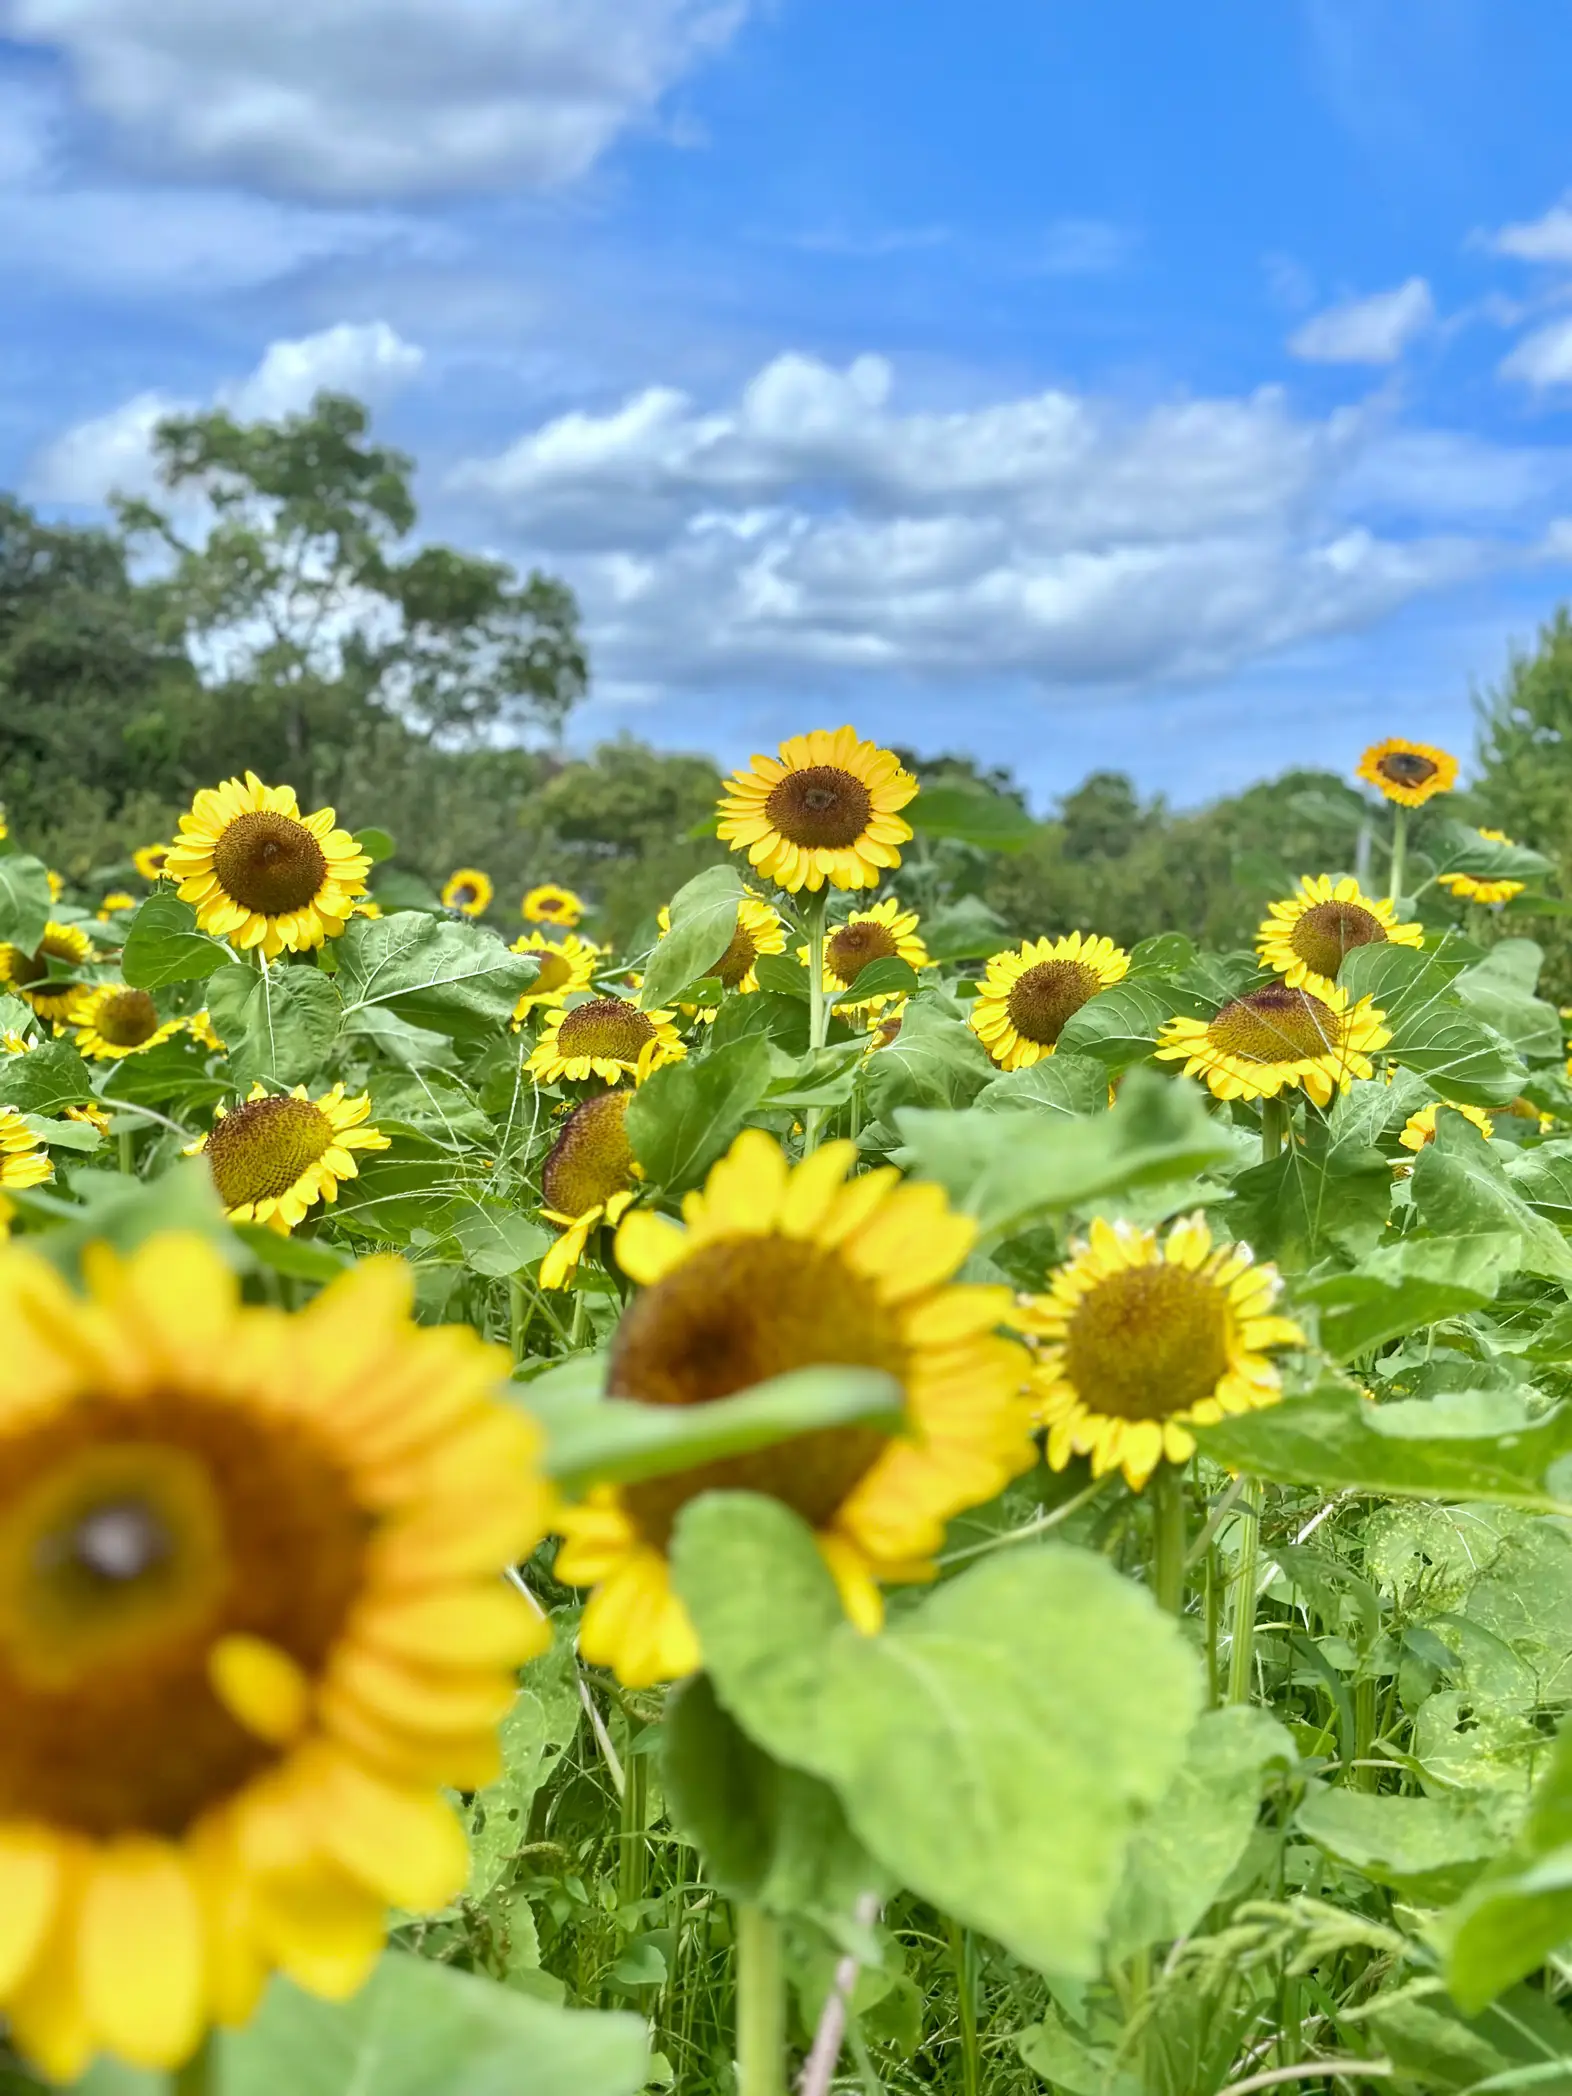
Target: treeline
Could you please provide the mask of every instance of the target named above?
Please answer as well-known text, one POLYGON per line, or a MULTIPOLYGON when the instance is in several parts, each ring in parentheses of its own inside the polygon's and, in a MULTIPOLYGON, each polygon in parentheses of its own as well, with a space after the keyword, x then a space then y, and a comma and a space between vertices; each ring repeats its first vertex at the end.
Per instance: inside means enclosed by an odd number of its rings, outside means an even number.
MULTIPOLYGON (((72 881, 117 886, 136 846, 167 837, 196 788, 248 768, 295 785, 306 805, 332 803, 349 826, 379 825, 395 838, 396 858, 378 877, 391 892, 429 893, 458 865, 480 866, 496 882, 498 922, 515 915, 524 887, 553 878, 592 895, 601 937, 630 941, 662 898, 723 851, 704 831, 720 782, 712 762, 619 739, 580 759, 563 755, 563 734, 589 678, 573 596, 560 582, 443 546, 414 545, 413 461, 374 440, 359 402, 323 394, 304 415, 245 425, 220 412, 170 419, 157 434, 164 503, 123 502, 110 529, 56 525, 0 495, 0 791, 14 829, 72 881)), ((1141 797, 1120 773, 1095 773, 999 852, 943 845, 945 887, 979 898, 1012 936, 1093 928, 1126 943, 1171 927, 1216 947, 1248 944, 1266 902, 1303 871, 1368 864, 1374 840, 1349 782, 1321 772, 1297 771, 1190 813, 1141 797)), ((1572 896, 1572 623, 1562 611, 1480 704, 1478 783, 1456 810, 1551 853, 1572 896)), ((907 755, 927 783, 990 793, 1025 809, 1025 795, 1010 775, 963 758, 907 755)), ((1548 947, 1553 987, 1572 1000, 1572 919, 1553 909, 1513 923, 1548 947)), ((920 892, 925 862, 919 848, 909 878, 920 892)), ((1372 736, 1414 723, 1372 723, 1372 736)))

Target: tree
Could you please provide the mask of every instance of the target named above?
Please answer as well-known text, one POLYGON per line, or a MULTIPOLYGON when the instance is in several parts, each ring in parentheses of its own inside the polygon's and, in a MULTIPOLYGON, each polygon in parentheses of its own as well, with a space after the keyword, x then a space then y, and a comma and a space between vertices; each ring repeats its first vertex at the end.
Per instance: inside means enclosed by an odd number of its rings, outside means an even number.
MULTIPOLYGON (((1537 648, 1531 655, 1514 649, 1501 684, 1483 694, 1478 704, 1480 777, 1473 798, 1482 820, 1556 859, 1556 888, 1564 895, 1572 892, 1572 617, 1563 606, 1539 632, 1537 648)), ((1545 987, 1560 1001, 1572 1000, 1572 937, 1561 915, 1526 916, 1518 927, 1531 933, 1546 949, 1545 987)))

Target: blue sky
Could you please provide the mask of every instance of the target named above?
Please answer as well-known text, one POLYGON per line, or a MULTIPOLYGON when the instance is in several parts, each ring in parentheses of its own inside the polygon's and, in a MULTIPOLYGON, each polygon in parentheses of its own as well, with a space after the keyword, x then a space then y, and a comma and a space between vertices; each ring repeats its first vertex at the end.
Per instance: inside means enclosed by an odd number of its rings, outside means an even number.
POLYGON ((735 759, 803 726, 851 718, 865 733, 1012 762, 1044 800, 1101 765, 1190 803, 1300 761, 1350 765, 1365 740, 1394 731, 1470 745, 1471 699, 1572 587, 1572 158, 1563 117, 1572 17, 1534 0, 1213 0, 1202 10, 1127 0, 336 0, 0 0, 0 478, 54 514, 95 515, 109 487, 147 486, 147 430, 170 407, 223 401, 247 414, 287 412, 323 383, 365 393, 384 433, 416 454, 428 530, 567 575, 583 597, 597 679, 578 740, 621 730, 735 759))

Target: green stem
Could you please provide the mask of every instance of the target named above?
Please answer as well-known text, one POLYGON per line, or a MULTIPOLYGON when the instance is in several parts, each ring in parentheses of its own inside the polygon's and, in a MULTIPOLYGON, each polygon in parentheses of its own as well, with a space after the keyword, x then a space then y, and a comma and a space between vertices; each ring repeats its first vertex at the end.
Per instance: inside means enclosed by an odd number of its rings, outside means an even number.
POLYGON ((969 1931, 963 1930, 957 1922, 947 1916, 946 1927, 957 1984, 959 2038, 964 2096, 981 2096, 981 2060, 977 2019, 975 1942, 969 1931))
POLYGON ((510 1336, 512 1359, 516 1365, 525 1358, 526 1339, 533 1314, 534 1304, 521 1276, 512 1275, 509 1282, 510 1336))
POLYGON ((786 2096, 785 2063, 785 1980, 780 1922, 752 1902, 735 1904, 737 2096, 786 2096))
POLYGON ((1405 869, 1407 810, 1401 804, 1394 807, 1394 820, 1390 862, 1390 887, 1388 899, 1395 909, 1401 902, 1405 869))
POLYGON ((220 2085, 216 2035, 210 2030, 205 2036, 197 2052, 181 2067, 176 2070, 171 2080, 171 2096, 218 2096, 220 2085))
POLYGON ((1262 1487, 1256 1479, 1247 1479, 1237 1505, 1244 1525, 1235 1582, 1227 1703, 1243 1706, 1252 1700, 1254 1684, 1254 1638, 1260 1546, 1260 1522, 1263 1499, 1262 1487))
MULTIPOLYGON (((816 1056, 825 1045, 829 1020, 829 1009, 824 986, 824 933, 828 894, 827 888, 809 894, 804 911, 804 923, 807 934, 810 1001, 810 1021, 809 1042, 810 1054, 816 1056)), ((823 1115, 823 1108, 810 1107, 805 1112, 803 1155, 807 1156, 817 1149, 823 1115)))
POLYGON ((1263 1162, 1270 1162, 1280 1154, 1287 1134, 1289 1119, 1289 1105, 1283 1098, 1262 1098, 1261 1105, 1261 1142, 1263 1162))
POLYGON ((1172 1615, 1183 1614, 1185 1583, 1186 1527, 1186 1502, 1183 1467, 1162 1459, 1151 1479, 1153 1525, 1151 1567, 1151 1588, 1159 1606, 1172 1615))
POLYGON ((570 1350, 579 1351, 584 1347, 589 1321, 587 1298, 583 1289, 575 1291, 573 1310, 568 1340, 570 1350))
POLYGON ((1215 1543, 1208 1545, 1205 1556, 1205 1626, 1207 1693, 1207 1708, 1216 1708, 1220 1701, 1220 1677, 1219 1654, 1221 1623, 1222 1582, 1219 1576, 1218 1554, 1215 1543))
POLYGON ((118 1168, 121 1173, 130 1176, 134 1175, 134 1138, 133 1131, 128 1128, 120 1130, 117 1137, 118 1168))

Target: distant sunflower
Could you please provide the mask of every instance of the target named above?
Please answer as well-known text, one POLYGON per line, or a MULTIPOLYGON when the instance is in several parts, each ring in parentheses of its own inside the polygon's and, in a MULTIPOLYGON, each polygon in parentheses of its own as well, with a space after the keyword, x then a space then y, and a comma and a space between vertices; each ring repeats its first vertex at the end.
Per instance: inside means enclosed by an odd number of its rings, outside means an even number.
MULTIPOLYGON (((1483 905, 1490 905, 1505 902, 1524 890, 1525 882, 1509 879, 1492 879, 1459 872, 1438 874, 1438 883, 1448 889, 1455 898, 1483 905)), ((1509 846, 1514 842, 1501 831, 1481 828, 1476 832, 1482 839, 1509 846)))
POLYGON ((38 947, 30 955, 13 946, 0 946, 0 982, 20 995, 41 1018, 65 1020, 86 986, 81 980, 50 976, 51 963, 71 968, 89 962, 93 953, 92 941, 79 927, 50 922, 38 947))
MULTIPOLYGON (((1476 1128, 1487 1141, 1494 1137, 1494 1122, 1491 1116, 1475 1105, 1449 1101, 1433 1101, 1409 1117, 1399 1137, 1400 1143, 1409 1150, 1417 1153, 1434 1141, 1438 1116, 1443 1111, 1458 1113, 1476 1128)), ((1502 1110, 1509 1113, 1513 1110, 1509 1107, 1502 1110)))
POLYGON ((1436 795, 1452 790, 1458 775, 1458 759, 1438 747, 1397 738, 1389 738, 1367 749, 1361 758, 1356 775, 1377 787, 1386 799, 1405 807, 1419 807, 1436 795))
POLYGON ((180 819, 181 837, 169 851, 165 871, 179 883, 179 897, 195 906, 200 928, 246 952, 258 948, 269 961, 285 950, 308 951, 342 932, 372 862, 349 833, 336 827, 332 808, 302 817, 292 786, 267 787, 253 772, 196 794, 191 811, 180 819))
POLYGON ((778 759, 760 755, 731 777, 719 806, 718 837, 745 852, 758 872, 790 892, 821 890, 827 881, 840 890, 878 886, 885 871, 901 864, 899 848, 913 833, 898 813, 918 792, 917 782, 892 754, 843 727, 835 732, 819 730, 782 742, 778 759))
POLYGON ((190 1035, 200 1046, 210 1052, 222 1052, 226 1045, 217 1034, 208 1011, 204 1009, 186 1017, 185 1025, 190 1035))
MULTIPOLYGON (((903 909, 895 898, 886 898, 865 910, 851 912, 846 921, 827 933, 824 950, 824 981, 827 994, 840 1001, 842 1009, 875 1011, 884 1006, 895 993, 875 994, 849 1007, 844 993, 853 990, 863 971, 878 960, 899 958, 916 970, 932 965, 919 931, 919 913, 903 909)), ((797 957, 807 964, 808 947, 799 947, 797 957)))
POLYGON ((531 889, 522 897, 521 914, 529 922, 550 924, 569 929, 575 927, 585 913, 587 905, 575 892, 551 883, 545 883, 531 889))
POLYGON ((1161 1029, 1155 1054, 1159 1060, 1183 1060, 1186 1075, 1201 1075, 1218 1098, 1251 1100, 1277 1097, 1285 1090, 1301 1087, 1316 1104, 1325 1107, 1336 1090, 1346 1090, 1353 1078, 1369 1079, 1374 1073, 1371 1055, 1391 1040, 1383 1018, 1367 996, 1351 1007, 1346 991, 1328 984, 1319 996, 1279 981, 1227 1003, 1209 1022, 1176 1016, 1161 1029))
POLYGON ((512 952, 540 957, 539 971, 533 984, 522 994, 514 1010, 513 1023, 516 1030, 531 1010, 560 1007, 568 996, 589 988, 601 950, 595 943, 581 940, 569 931, 554 939, 539 931, 523 935, 512 944, 512 952))
POLYGON ((490 878, 481 870, 461 867, 450 875, 441 892, 443 906, 471 917, 482 916, 493 900, 494 888, 490 878))
POLYGON ((85 993, 71 1009, 70 1022, 76 1029, 75 1042, 78 1052, 89 1059, 118 1059, 155 1048, 184 1028, 182 1019, 162 1020, 149 991, 120 984, 107 984, 85 993))
MULTIPOLYGON (((747 994, 758 992, 757 962, 762 955, 779 955, 786 949, 785 925, 775 908, 749 894, 739 901, 736 929, 725 951, 704 973, 709 977, 718 979, 724 989, 747 994)), ((658 927, 663 936, 671 931, 670 907, 663 905, 658 913, 658 927)), ((713 1021, 718 1007, 701 1008, 701 1017, 713 1021)), ((684 1007, 691 1014, 693 1007, 684 1007)))
POLYGON ((540 1263, 540 1286, 555 1290, 567 1287, 597 1226, 616 1224, 633 1200, 634 1182, 641 1176, 624 1125, 631 1093, 620 1088, 586 1100, 568 1116, 541 1170, 542 1214, 563 1231, 540 1263))
POLYGON ((47 1151, 28 1127, 23 1115, 8 1107, 0 1107, 0 1190, 28 1188, 51 1179, 53 1169, 47 1151))
POLYGON ((1121 1468, 1132 1489, 1141 1490, 1160 1460, 1185 1463, 1196 1449, 1190 1428, 1273 1403, 1281 1395, 1280 1378, 1268 1355, 1272 1349, 1305 1344, 1298 1325, 1271 1313, 1280 1285, 1274 1268, 1254 1265, 1248 1246, 1214 1244, 1200 1214, 1176 1223, 1161 1242, 1156 1232, 1096 1218, 1088 1239, 1052 1277, 1049 1293, 1029 1298, 1011 1321, 1042 1343, 1034 1379, 1052 1467, 1063 1470, 1072 1454, 1090 1455, 1094 1477, 1121 1468))
POLYGON ((868 1038, 864 1053, 865 1057, 893 1045, 900 1036, 909 999, 904 995, 878 1009, 870 1009, 868 1024, 868 1038))
POLYGON ((1259 926, 1258 951, 1263 966, 1273 969, 1290 985, 1318 991, 1335 982, 1344 957, 1355 948, 1386 942, 1416 948, 1423 946, 1423 928, 1417 923, 1399 924, 1393 904, 1365 896, 1351 875, 1334 880, 1332 876, 1302 876, 1296 896, 1270 904, 1268 918, 1259 926))
POLYGON ((168 843, 155 843, 135 850, 132 855, 135 868, 141 877, 150 882, 155 882, 162 878, 166 871, 166 863, 171 847, 168 843))
POLYGON ((366 1123, 370 1110, 369 1094, 347 1099, 341 1083, 314 1101, 302 1086, 286 1093, 269 1094, 257 1083, 244 1103, 218 1116, 212 1129, 184 1154, 206 1154, 219 1196, 231 1220, 263 1225, 285 1235, 319 1202, 334 1203, 340 1183, 359 1174, 353 1151, 387 1149, 390 1138, 366 1123))
POLYGON ((46 869, 46 877, 51 902, 58 902, 64 892, 65 884, 63 877, 56 871, 52 869, 46 869))
POLYGON ((832 1428, 645 1483, 601 1488, 561 1515, 557 1576, 593 1589, 581 1622, 580 1650, 633 1687, 682 1676, 701 1664, 695 1631, 669 1579, 668 1546, 678 1512, 706 1490, 752 1490, 789 1505, 809 1523, 853 1622, 870 1631, 882 1620, 881 1582, 928 1578, 948 1520, 963 1508, 989 1500, 1033 1460, 1022 1388, 1027 1362, 1018 1346, 994 1335, 1011 1299, 1006 1288, 950 1284, 977 1234, 934 1185, 905 1183, 888 1167, 847 1181, 857 1153, 851 1142, 828 1143, 792 1170, 774 1137, 749 1129, 684 1204, 685 1229, 646 1209, 628 1213, 617 1232, 616 1259, 643 1290, 624 1314, 612 1348, 608 1389, 613 1396, 650 1405, 709 1403, 791 1370, 832 1363, 885 1370, 905 1391, 905 1430, 895 1438, 869 1427, 832 1428))
POLYGON ((62 1118, 92 1127, 100 1136, 108 1135, 110 1124, 110 1114, 94 1100, 66 1107, 62 1118))
POLYGON ((115 916, 137 909, 139 899, 122 891, 113 891, 103 896, 97 914, 98 920, 109 924, 115 916))
POLYGON ((380 904, 374 899, 368 896, 360 896, 354 905, 350 915, 370 920, 380 920, 384 914, 380 904))
POLYGON ((534 1547, 551 1518, 533 1425, 496 1399, 509 1363, 466 1328, 422 1329, 411 1320, 412 1271, 398 1258, 371 1260, 331 1284, 298 1316, 247 1304, 219 1252, 195 1236, 163 1235, 122 1260, 101 1244, 83 1254, 87 1301, 25 1245, 0 1253, 0 1693, 0 1839, 6 1899, 0 1994, 12 2043, 53 2080, 74 2081, 99 2051, 150 2068, 178 2067, 211 2023, 244 2024, 275 1966, 311 1993, 342 1999, 358 1989, 383 1945, 387 1907, 429 1911, 459 1894, 467 1876, 466 1840, 443 1791, 475 1789, 500 1774, 495 1725, 516 1695, 515 1667, 547 1644, 545 1622, 498 1574, 534 1547))
POLYGON ((1078 931, 1056 940, 1046 938, 1025 942, 1018 948, 990 958, 968 1021, 995 1062, 1007 1071, 1028 1067, 1053 1054, 1064 1025, 1090 998, 1121 980, 1129 967, 1129 955, 1106 937, 1084 937, 1078 931))
POLYGON ((529 1060, 528 1070, 538 1084, 551 1084, 563 1078, 580 1082, 596 1076, 612 1086, 628 1075, 640 1083, 650 1071, 687 1055, 670 1011, 643 1012, 632 1002, 614 997, 603 997, 547 1013, 544 1031, 529 1060))

